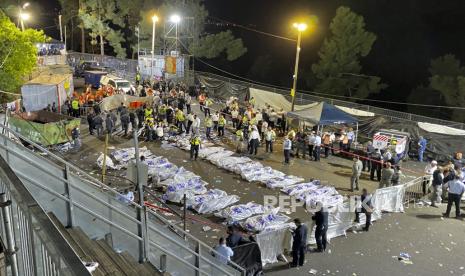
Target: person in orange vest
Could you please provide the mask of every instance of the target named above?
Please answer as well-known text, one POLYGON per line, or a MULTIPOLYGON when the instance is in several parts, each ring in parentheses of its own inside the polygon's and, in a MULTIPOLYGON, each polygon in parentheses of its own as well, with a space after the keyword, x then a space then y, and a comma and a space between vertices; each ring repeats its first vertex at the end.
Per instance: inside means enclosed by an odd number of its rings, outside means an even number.
POLYGON ((204 108, 206 97, 204 93, 203 93, 199 95, 198 100, 200 105, 200 109, 203 113, 204 109, 204 108))
POLYGON ((148 96, 153 96, 153 92, 152 88, 148 88, 147 93, 148 96))

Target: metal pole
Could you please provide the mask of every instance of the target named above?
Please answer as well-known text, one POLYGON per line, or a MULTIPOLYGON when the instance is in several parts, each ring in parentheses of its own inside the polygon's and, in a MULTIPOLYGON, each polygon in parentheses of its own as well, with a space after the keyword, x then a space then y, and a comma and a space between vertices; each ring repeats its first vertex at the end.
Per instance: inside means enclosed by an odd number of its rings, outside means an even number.
POLYGON ((63 42, 63 38, 62 25, 62 16, 63 15, 59 14, 59 19, 58 17, 59 21, 59 25, 60 37, 60 41, 63 42))
POLYGON ((187 201, 186 194, 184 194, 183 197, 183 225, 184 235, 184 239, 186 239, 186 233, 185 235, 187 227, 186 221, 187 209, 187 201))
POLYGON ((140 208, 138 208, 138 212, 137 217, 140 222, 138 232, 139 236, 143 239, 139 243, 139 262, 145 262, 147 258, 146 246, 148 242, 146 238, 148 234, 145 232, 146 228, 146 217, 144 205, 145 205, 144 200, 144 189, 142 181, 140 177, 140 165, 139 148, 138 144, 137 131, 133 131, 133 135, 135 151, 136 167, 136 181, 138 189, 139 201, 140 208))
POLYGON ((22 30, 24 33, 25 27, 24 26, 24 22, 22 18, 20 20, 22 30))
POLYGON ((175 47, 176 55, 177 57, 178 45, 178 24, 176 21, 175 26, 175 47))
POLYGON ((137 59, 139 60, 140 44, 140 30, 139 26, 135 27, 137 28, 137 59))
POLYGON ((358 137, 359 125, 357 121, 356 126, 355 140, 355 144, 357 144, 358 137))
POLYGON ((65 25, 64 28, 64 41, 65 47, 64 49, 66 54, 67 46, 67 25, 65 25))
POLYGON ((105 183, 106 165, 107 153, 108 143, 109 135, 108 132, 105 137, 104 154, 103 162, 102 167, 102 176, 101 181, 104 185, 105 183))
POLYGON ((151 75, 150 79, 154 78, 153 77, 153 70, 154 54, 155 39, 156 31, 156 22, 157 21, 153 20, 152 38, 152 42, 151 57, 151 75))
POLYGON ((291 111, 294 111, 295 99, 296 90, 298 74, 299 59, 301 47, 300 48, 301 42, 301 36, 302 32, 300 30, 298 33, 298 37, 296 51, 295 67, 294 71, 293 80, 293 87, 291 91, 292 101, 291 111))
POLYGON ((10 209, 11 201, 7 200, 5 193, 0 193, 0 202, 2 205, 2 213, 4 225, 6 240, 8 249, 8 253, 9 259, 11 263, 11 271, 13 276, 19 275, 17 257, 15 247, 15 243, 13 233, 12 224, 10 220, 11 218, 10 209))

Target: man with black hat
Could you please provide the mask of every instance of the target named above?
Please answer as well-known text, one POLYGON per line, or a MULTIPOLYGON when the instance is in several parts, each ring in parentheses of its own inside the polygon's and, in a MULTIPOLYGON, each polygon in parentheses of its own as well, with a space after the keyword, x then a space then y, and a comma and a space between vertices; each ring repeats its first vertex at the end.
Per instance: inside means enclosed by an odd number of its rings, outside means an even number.
POLYGON ((293 220, 297 227, 294 231, 292 235, 293 235, 292 254, 293 259, 291 265, 291 267, 296 267, 297 265, 302 266, 303 266, 305 260, 305 256, 307 237, 307 233, 308 231, 307 226, 301 223, 300 219, 297 218, 293 220))

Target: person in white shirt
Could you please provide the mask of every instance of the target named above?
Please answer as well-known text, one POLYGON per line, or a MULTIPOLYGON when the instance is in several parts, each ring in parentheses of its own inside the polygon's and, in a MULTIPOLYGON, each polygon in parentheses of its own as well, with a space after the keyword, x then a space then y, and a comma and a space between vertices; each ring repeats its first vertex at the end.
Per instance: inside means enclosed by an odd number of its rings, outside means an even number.
POLYGON ((191 104, 192 100, 191 96, 187 93, 186 92, 185 98, 185 102, 187 110, 187 113, 191 113, 191 104))
POLYGON ((314 137, 314 149, 313 154, 315 162, 316 161, 320 161, 321 145, 321 137, 319 133, 317 133, 314 137))
POLYGON ((156 129, 157 140, 158 139, 162 140, 161 139, 163 138, 164 134, 164 130, 163 123, 159 123, 156 129))
MULTIPOLYGON (((268 152, 272 153, 273 151, 273 144, 275 140, 276 136, 276 134, 274 130, 270 127, 268 127, 268 129, 264 131, 264 138, 266 145, 266 152, 270 151, 268 152)), ((266 123, 265 121, 264 123, 266 123)))
POLYGON ((213 122, 213 127, 214 131, 217 131, 218 127, 219 115, 219 113, 217 112, 213 114, 212 113, 211 118, 213 122))
POLYGON ((239 113, 237 109, 233 109, 231 112, 232 121, 233 125, 234 128, 238 127, 238 123, 239 121, 238 119, 239 113))
POLYGON ((215 256, 217 260, 223 264, 228 264, 228 261, 229 263, 231 257, 235 254, 234 253, 232 249, 226 245, 226 241, 222 236, 219 240, 219 244, 214 248, 217 253, 219 253, 215 256))
POLYGON ((264 121, 261 126, 262 139, 265 140, 264 137, 264 133, 267 131, 268 127, 268 123, 265 121, 264 121))
POLYGON ((269 117, 270 125, 273 129, 274 128, 277 126, 276 123, 278 118, 278 114, 272 109, 270 114, 269 117))
POLYGON ((348 141, 347 150, 349 153, 351 146, 351 145, 355 137, 355 134, 352 128, 349 128, 349 130, 347 134, 348 141))
POLYGON ((196 114, 195 114, 193 118, 192 131, 195 135, 198 135, 199 134, 200 122, 201 124, 200 119, 196 114))
POLYGON ((313 154, 315 142, 315 133, 313 130, 310 135, 306 136, 308 137, 308 152, 310 160, 313 158, 314 154, 313 154))
POLYGON ((195 114, 191 113, 187 115, 187 121, 186 134, 189 134, 190 129, 194 121, 194 115, 195 114))
POLYGON ((292 142, 290 138, 286 136, 283 144, 283 148, 285 160, 285 164, 289 164, 290 162, 290 153, 292 146, 292 142))
POLYGON ((250 135, 249 136, 249 141, 250 149, 249 154, 252 154, 257 155, 258 148, 260 141, 260 135, 258 131, 256 126, 253 126, 253 129, 250 135))
POLYGON ((423 181, 423 194, 426 194, 427 190, 429 189, 432 182, 434 172, 437 168, 437 162, 436 160, 432 160, 431 162, 427 164, 424 170, 425 176, 424 174, 423 181))

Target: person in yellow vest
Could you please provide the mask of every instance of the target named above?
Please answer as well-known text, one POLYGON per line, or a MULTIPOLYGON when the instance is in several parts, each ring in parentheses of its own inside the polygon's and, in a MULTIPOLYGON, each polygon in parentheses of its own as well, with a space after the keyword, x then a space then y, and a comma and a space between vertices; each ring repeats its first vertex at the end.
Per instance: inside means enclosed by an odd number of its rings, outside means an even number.
POLYGON ((204 115, 206 116, 211 114, 210 111, 210 107, 212 106, 213 102, 209 97, 206 97, 204 107, 204 115))
POLYGON ((210 116, 208 116, 210 115, 206 116, 205 121, 206 132, 206 136, 209 140, 211 138, 210 136, 211 130, 213 126, 213 122, 210 116))
POLYGON ((159 119, 164 120, 166 120, 166 113, 167 109, 165 104, 163 104, 158 107, 158 111, 159 119))
POLYGON ((244 134, 245 139, 248 139, 249 122, 249 120, 247 114, 244 114, 241 121, 241 127, 243 128, 244 134))
POLYGON ((201 142, 200 137, 196 134, 192 136, 190 140, 190 158, 196 160, 197 160, 198 156, 199 148, 200 150, 201 142))
POLYGON ((150 106, 146 106, 146 108, 144 110, 144 115, 146 121, 147 119, 148 118, 153 118, 153 108, 150 106))
POLYGON ((79 107, 79 100, 76 98, 74 98, 71 103, 73 116, 77 118, 80 116, 79 107))
POLYGON ((237 153, 241 153, 242 151, 242 147, 244 139, 244 135, 242 129, 238 129, 235 134, 236 150, 237 153))
POLYGON ((185 131, 186 128, 185 121, 185 116, 182 110, 178 109, 176 109, 176 112, 175 117, 179 131, 179 133, 183 133, 183 127, 185 131))
POLYGON ((155 131, 154 126, 155 126, 154 122, 154 118, 152 117, 148 117, 145 119, 146 125, 145 123, 146 131, 146 141, 153 141, 155 137, 155 131))
POLYGON ((254 97, 251 97, 249 100, 249 104, 253 107, 254 106, 256 101, 255 101, 254 97))
POLYGON ((220 115, 218 122, 218 136, 220 137, 224 136, 224 128, 226 124, 226 120, 223 115, 220 115))

